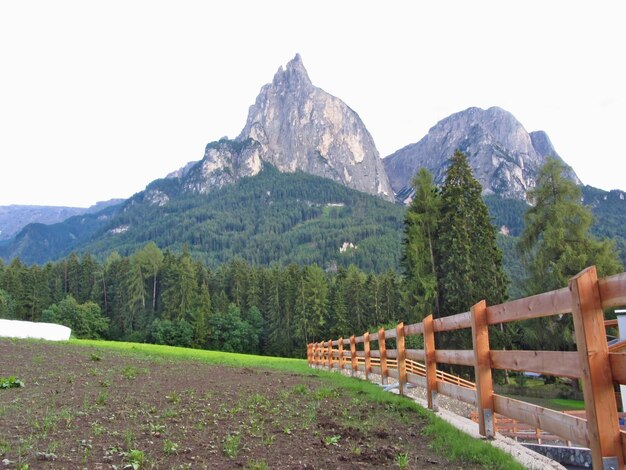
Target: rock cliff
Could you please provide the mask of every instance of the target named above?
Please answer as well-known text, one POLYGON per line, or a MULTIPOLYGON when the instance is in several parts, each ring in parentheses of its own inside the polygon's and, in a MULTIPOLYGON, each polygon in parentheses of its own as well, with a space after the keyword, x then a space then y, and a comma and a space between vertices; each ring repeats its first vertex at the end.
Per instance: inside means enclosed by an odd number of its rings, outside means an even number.
MULTIPOLYGON (((436 183, 441 184, 444 180, 449 158, 457 148, 467 155, 474 175, 483 187, 483 194, 495 194, 508 198, 526 200, 528 191, 535 186, 537 172, 548 156, 559 157, 545 132, 540 131, 529 134, 512 114, 500 108, 494 107, 485 110, 473 107, 445 118, 432 127, 426 136, 416 143, 407 146, 397 151, 383 160, 389 179, 394 191, 398 192, 410 185, 411 179, 420 168, 425 167, 433 174, 436 183)), ((567 176, 580 185, 580 181, 570 167, 567 176)))
POLYGON ((258 174, 264 162, 272 165, 282 172, 300 171, 319 176, 326 177, 352 188, 392 200, 393 193, 374 142, 358 115, 342 101, 313 85, 299 55, 284 67, 280 67, 271 83, 263 86, 255 102, 250 108, 246 124, 238 137, 233 141, 225 139, 209 144, 206 149, 204 159, 191 168, 185 176, 184 188, 202 193, 231 183, 242 177, 258 174))

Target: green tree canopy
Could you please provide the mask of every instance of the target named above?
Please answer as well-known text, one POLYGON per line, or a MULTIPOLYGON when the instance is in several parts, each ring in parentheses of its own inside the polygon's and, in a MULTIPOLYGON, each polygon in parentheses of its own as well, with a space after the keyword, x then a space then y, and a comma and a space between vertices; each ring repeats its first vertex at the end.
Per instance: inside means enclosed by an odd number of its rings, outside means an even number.
POLYGON ((556 289, 566 286, 570 278, 590 265, 596 265, 599 275, 603 277, 623 270, 612 241, 599 241, 589 234, 593 219, 590 211, 582 205, 580 188, 573 182, 563 177, 565 167, 562 162, 554 158, 549 158, 539 171, 536 187, 528 194, 533 205, 527 212, 525 218, 526 224, 520 240, 519 247, 524 257, 529 273, 527 293, 529 295, 556 289))

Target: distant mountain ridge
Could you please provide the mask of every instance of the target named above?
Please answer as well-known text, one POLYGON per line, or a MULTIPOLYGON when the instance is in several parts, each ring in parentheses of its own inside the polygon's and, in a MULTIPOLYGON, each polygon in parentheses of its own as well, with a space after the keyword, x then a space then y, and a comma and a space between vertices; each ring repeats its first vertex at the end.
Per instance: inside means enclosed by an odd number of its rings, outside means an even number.
POLYGON ((9 239, 15 236, 23 228, 29 224, 34 223, 39 223, 47 225, 58 223, 77 215, 95 213, 113 205, 120 204, 124 199, 110 199, 112 200, 98 202, 87 208, 56 206, 22 205, 16 205, 0 206, 0 241, 9 239))
MULTIPOLYGON (((526 200, 528 191, 535 186, 537 173, 548 156, 561 159, 544 131, 528 133, 512 114, 498 107, 492 107, 486 110, 474 107, 451 115, 440 121, 418 142, 406 146, 383 159, 384 165, 395 193, 400 193, 401 198, 411 183, 412 178, 420 168, 426 168, 432 173, 437 184, 443 183, 448 165, 448 160, 457 148, 466 154, 475 177, 481 184, 485 195, 492 194, 507 198, 526 200)), ((580 184, 580 180, 569 165, 567 177, 580 184)))

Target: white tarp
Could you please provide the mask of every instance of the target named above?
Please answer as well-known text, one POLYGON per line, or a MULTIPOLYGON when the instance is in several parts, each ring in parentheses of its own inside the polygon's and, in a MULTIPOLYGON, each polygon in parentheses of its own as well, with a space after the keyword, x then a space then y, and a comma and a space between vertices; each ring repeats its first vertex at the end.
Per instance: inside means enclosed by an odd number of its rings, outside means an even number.
POLYGON ((69 340, 72 329, 62 325, 47 323, 39 323, 23 321, 0 319, 0 337, 25 338, 42 339, 56 341, 69 340))

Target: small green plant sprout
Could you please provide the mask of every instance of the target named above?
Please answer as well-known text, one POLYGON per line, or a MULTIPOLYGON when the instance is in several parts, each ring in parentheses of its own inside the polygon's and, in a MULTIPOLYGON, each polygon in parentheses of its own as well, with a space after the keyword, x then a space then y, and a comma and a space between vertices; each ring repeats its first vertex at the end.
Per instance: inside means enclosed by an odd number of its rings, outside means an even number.
POLYGON ((92 353, 90 357, 91 361, 96 362, 98 362, 102 360, 102 356, 98 355, 99 354, 92 353))
POLYGON ((306 395, 309 391, 309 389, 306 385, 302 384, 298 384, 293 387, 292 390, 294 394, 302 395, 306 395))
POLYGON ((168 402, 174 404, 179 404, 181 400, 180 394, 176 392, 172 392, 170 395, 166 395, 166 397, 165 397, 168 402))
POLYGON ((409 464, 410 459, 409 458, 408 453, 400 453, 396 455, 395 459, 396 463, 400 469, 407 469, 409 464))
POLYGON ((289 435, 293 432, 292 431, 291 428, 286 426, 286 427, 282 428, 284 429, 282 430, 284 434, 289 435))
POLYGON ((127 464, 123 467, 129 469, 138 470, 145 462, 145 453, 140 450, 134 449, 124 453, 124 459, 127 464))
POLYGON ((105 431, 105 427, 99 423, 97 422, 92 422, 91 425, 91 430, 94 436, 96 437, 102 435, 105 431))
POLYGON ((134 443, 135 437, 133 431, 130 429, 126 429, 124 432, 124 440, 126 447, 126 448, 130 449, 134 447, 134 443))
POLYGON ((105 392, 103 391, 99 393, 97 398, 96 399, 96 404, 100 406, 105 406, 108 398, 108 394, 105 392))
POLYGON ((233 458, 237 456, 239 452, 239 448, 241 436, 237 433, 233 433, 226 437, 224 442, 223 451, 226 456, 230 458, 233 458))
POLYGON ((128 379, 128 380, 132 380, 136 378, 138 372, 136 368, 132 366, 126 366, 122 371, 122 376, 128 379))
POLYGON ((7 377, 0 377, 0 389, 17 388, 23 387, 25 386, 24 382, 20 379, 15 377, 16 376, 11 376, 7 377))
POLYGON ((268 464, 263 460, 252 460, 247 463, 246 469, 249 470, 268 470, 269 468, 268 464))
POLYGON ((110 381, 105 379, 106 380, 101 381, 99 385, 101 386, 99 387, 107 388, 111 386, 111 382, 110 381))
POLYGON ((163 447, 163 451, 165 455, 176 455, 179 451, 179 444, 168 439, 167 438, 164 442, 163 447))
POLYGON ((341 439, 341 435, 332 435, 334 436, 330 436, 324 437, 323 441, 324 445, 328 446, 331 445, 338 446, 341 439))
POLYGON ((148 427, 149 429, 150 434, 156 437, 160 437, 163 432, 164 432, 166 428, 165 425, 161 424, 153 423, 149 423, 148 427))

